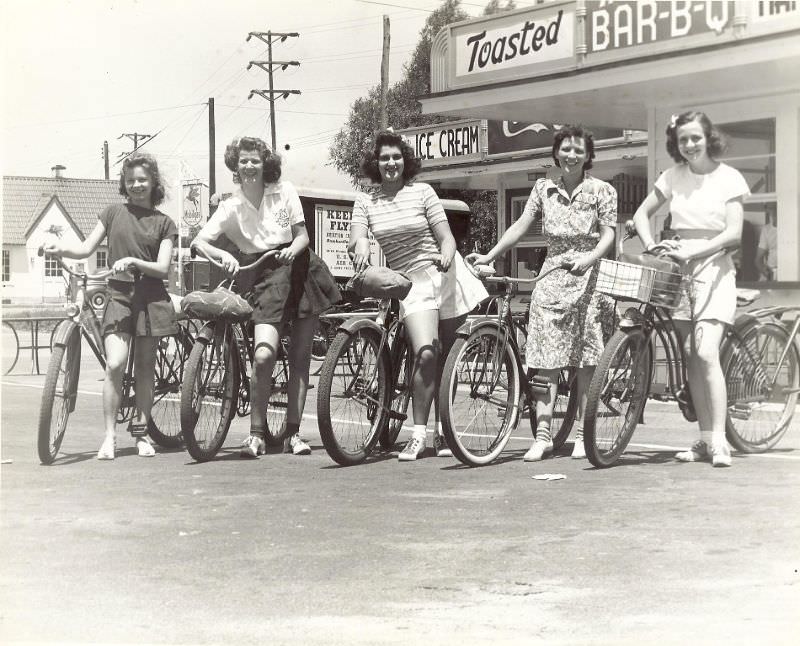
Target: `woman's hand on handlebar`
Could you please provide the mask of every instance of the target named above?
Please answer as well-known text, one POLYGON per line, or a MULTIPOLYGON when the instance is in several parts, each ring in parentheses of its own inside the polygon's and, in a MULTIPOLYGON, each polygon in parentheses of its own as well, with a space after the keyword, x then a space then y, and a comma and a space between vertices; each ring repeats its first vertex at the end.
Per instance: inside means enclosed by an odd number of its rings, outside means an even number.
POLYGON ((40 255, 43 253, 50 256, 54 256, 61 257, 65 251, 62 246, 57 240, 53 240, 45 243, 40 247, 40 255))
POLYGON ((579 256, 563 263, 560 265, 574 275, 584 275, 595 263, 594 259, 592 259, 590 254, 583 254, 579 256))
POLYGON ((234 277, 239 271, 240 265, 237 259, 229 252, 222 250, 218 250, 218 261, 221 265, 224 271, 234 277))
POLYGON ((298 253, 290 246, 288 246, 279 250, 275 257, 278 262, 284 265, 292 264, 296 257, 298 253))
POLYGON ((471 265, 488 265, 491 261, 488 254, 480 254, 476 252, 474 252, 467 254, 464 259, 467 264, 471 265))
POLYGON ((125 273, 132 269, 138 269, 136 259, 132 257, 124 257, 115 261, 111 269, 116 274, 125 273))
POLYGON ((370 249, 369 240, 365 238, 361 238, 356 241, 354 249, 351 255, 352 260, 355 271, 359 272, 365 269, 370 263, 370 249))

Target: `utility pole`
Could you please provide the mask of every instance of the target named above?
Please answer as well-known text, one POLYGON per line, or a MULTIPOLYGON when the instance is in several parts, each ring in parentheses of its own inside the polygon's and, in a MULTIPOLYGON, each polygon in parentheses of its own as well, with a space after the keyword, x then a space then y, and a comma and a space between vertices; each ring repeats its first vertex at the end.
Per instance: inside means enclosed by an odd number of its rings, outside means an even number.
POLYGON ((104 140, 103 148, 102 157, 104 161, 104 176, 107 181, 110 175, 109 160, 109 153, 108 142, 104 140))
POLYGON ((268 59, 264 61, 250 61, 247 68, 248 70, 254 65, 259 67, 268 74, 268 90, 251 90, 248 99, 257 94, 270 102, 270 121, 272 150, 276 151, 275 98, 287 98, 291 94, 301 94, 300 90, 278 90, 274 88, 273 79, 273 73, 275 66, 285 70, 290 66, 300 66, 298 61, 273 61, 272 52, 272 44, 277 41, 284 42, 290 37, 298 37, 300 33, 294 32, 250 32, 247 37, 248 42, 252 36, 267 44, 268 50, 268 59))
POLYGON ((383 42, 381 68, 381 83, 380 106, 380 129, 385 130, 388 125, 387 97, 388 91, 389 59, 390 45, 390 21, 388 15, 383 15, 383 42))
POLYGON ((120 162, 123 159, 130 155, 150 140, 159 134, 153 135, 134 132, 135 133, 124 133, 119 136, 118 140, 126 137, 133 141, 134 147, 132 151, 121 153, 118 155, 118 159, 115 164, 120 162))
POLYGON ((215 174, 215 125, 214 102, 214 98, 208 98, 209 122, 209 195, 213 195, 216 191, 215 174))

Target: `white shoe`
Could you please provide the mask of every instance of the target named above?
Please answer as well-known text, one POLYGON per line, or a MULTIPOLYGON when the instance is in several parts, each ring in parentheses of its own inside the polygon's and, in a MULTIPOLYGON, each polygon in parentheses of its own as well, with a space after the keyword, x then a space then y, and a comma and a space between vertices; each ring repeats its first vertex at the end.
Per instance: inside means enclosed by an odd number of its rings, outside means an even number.
POLYGON ((116 443, 114 437, 106 437, 97 454, 97 460, 115 460, 115 447, 116 443))
POLYGON ((713 467, 730 467, 732 463, 730 449, 726 441, 719 447, 712 445, 710 453, 713 467))
POLYGON ((406 444, 398 456, 398 461, 413 461, 420 457, 425 450, 426 446, 425 438, 416 437, 412 437, 406 444))
POLYGON ((453 454, 447 443, 447 442, 444 436, 438 433, 434 433, 434 449, 437 457, 446 458, 453 457, 453 454))
POLYGON ((155 456, 155 450, 151 443, 145 438, 140 437, 136 439, 136 446, 138 453, 139 457, 151 457, 155 456))
POLYGON ((535 440, 532 446, 524 455, 523 460, 527 462, 541 461, 546 455, 552 453, 553 449, 553 444, 551 440, 546 441, 544 440, 535 440))
POLYGON ((285 452, 290 452, 294 455, 307 455, 311 454, 311 447, 306 441, 301 438, 299 432, 290 436, 286 441, 285 448, 285 452))
POLYGON ((710 457, 708 446, 703 440, 698 440, 688 450, 679 452, 674 456, 678 461, 687 462, 692 462, 709 461, 710 457))
POLYGON ((586 458, 585 447, 584 448, 583 438, 576 437, 571 455, 571 458, 576 459, 582 459, 586 458))
POLYGON ((244 442, 240 451, 240 457, 256 458, 260 455, 264 454, 266 449, 265 442, 263 439, 255 435, 250 435, 244 442))

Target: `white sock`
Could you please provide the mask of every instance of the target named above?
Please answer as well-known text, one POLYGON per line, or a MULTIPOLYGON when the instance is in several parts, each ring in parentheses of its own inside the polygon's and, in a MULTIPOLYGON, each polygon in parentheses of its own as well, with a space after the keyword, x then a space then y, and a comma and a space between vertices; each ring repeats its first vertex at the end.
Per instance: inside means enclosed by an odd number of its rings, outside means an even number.
POLYGON ((712 446, 720 448, 725 446, 727 441, 726 439, 725 430, 717 432, 711 432, 711 442, 709 446, 712 446))
POLYGON ((423 442, 426 440, 426 436, 427 432, 425 424, 416 424, 413 426, 412 437, 421 439, 423 442))
POLYGON ((713 438, 713 431, 708 431, 700 430, 700 438, 708 447, 712 446, 713 438))

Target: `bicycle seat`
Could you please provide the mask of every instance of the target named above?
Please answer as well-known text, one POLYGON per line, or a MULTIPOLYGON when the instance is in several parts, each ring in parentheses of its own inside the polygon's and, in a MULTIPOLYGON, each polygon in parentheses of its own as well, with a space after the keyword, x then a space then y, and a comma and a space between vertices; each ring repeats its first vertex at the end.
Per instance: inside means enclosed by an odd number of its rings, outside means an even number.
POLYGON ((760 296, 760 291, 755 289, 737 288, 736 293, 737 307, 742 307, 752 305, 760 296))

